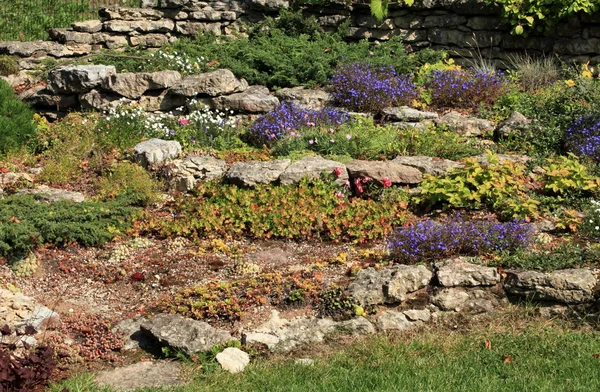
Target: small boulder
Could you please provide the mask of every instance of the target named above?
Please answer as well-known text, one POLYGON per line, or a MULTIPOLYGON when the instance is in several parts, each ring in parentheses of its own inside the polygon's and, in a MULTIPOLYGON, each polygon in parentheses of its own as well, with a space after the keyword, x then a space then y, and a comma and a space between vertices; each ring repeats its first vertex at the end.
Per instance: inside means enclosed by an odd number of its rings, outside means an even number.
POLYGON ((178 95, 186 97, 195 97, 198 95, 206 95, 214 97, 243 91, 247 89, 248 85, 246 81, 242 79, 237 79, 231 71, 226 69, 221 69, 210 72, 196 75, 190 75, 184 78, 173 86, 169 88, 169 92, 174 95, 178 95))
POLYGON ((437 276, 439 284, 444 287, 465 286, 492 286, 500 282, 501 277, 496 268, 473 264, 468 262, 462 258, 458 258, 450 260, 444 261, 437 266, 437 276))
POLYGON ((431 299, 432 304, 445 311, 454 311, 459 312, 466 311, 473 314, 487 312, 492 310, 498 305, 498 301, 489 291, 481 289, 471 289, 459 287, 446 287, 436 292, 431 299))
POLYGON ((377 320, 377 325, 380 330, 385 332, 388 331, 406 331, 422 325, 423 323, 419 321, 413 322, 407 319, 406 315, 402 313, 393 311, 386 311, 379 316, 377 320))
POLYGON ((232 183, 242 186, 251 187, 261 184, 269 184, 278 180, 280 176, 287 168, 291 162, 288 158, 283 160, 278 160, 262 162, 261 161, 245 162, 237 162, 232 165, 226 175, 227 180, 232 183))
POLYGON ((330 95, 326 91, 318 89, 308 89, 304 87, 294 87, 292 88, 284 88, 276 91, 275 96, 282 102, 292 102, 301 108, 317 110, 322 110, 330 99, 330 95))
POLYGON ((147 168, 153 165, 165 163, 166 161, 177 157, 181 153, 182 148, 179 142, 175 141, 170 141, 154 138, 149 140, 138 143, 134 148, 135 158, 143 167, 147 168))
POLYGON ((212 105, 216 110, 227 111, 232 110, 236 112, 251 113, 264 113, 269 111, 276 107, 279 103, 278 98, 270 94, 268 88, 261 86, 250 86, 243 92, 217 97, 212 100, 212 105))
POLYGON ((116 70, 114 66, 96 65, 78 65, 74 66, 66 66, 50 71, 48 75, 48 82, 53 91, 57 93, 64 93, 69 94, 85 92, 97 87, 109 76, 116 74, 116 70))
POLYGON ((494 125, 491 121, 482 119, 468 117, 457 112, 452 111, 438 119, 436 122, 439 126, 444 126, 460 135, 467 136, 479 136, 494 129, 494 125))
POLYGON ((140 325, 142 331, 151 335, 160 343, 183 352, 188 355, 206 352, 212 349, 216 345, 223 344, 233 339, 228 331, 215 329, 205 322, 195 320, 172 314, 160 314, 140 325))
POLYGON ((422 180, 422 175, 419 170, 393 161, 374 161, 354 160, 346 164, 349 174, 351 178, 364 177, 369 177, 382 184, 382 179, 386 178, 393 183, 398 184, 419 184, 422 180))
POLYGON ((428 112, 422 111, 406 106, 399 107, 391 107, 383 109, 382 113, 385 119, 392 121, 409 122, 420 122, 424 120, 433 120, 439 117, 437 113, 433 112, 428 112))
POLYGON ((596 294, 595 287, 598 282, 596 273, 588 269, 565 269, 548 273, 533 271, 511 272, 506 279, 504 285, 505 290, 510 294, 542 300, 554 301, 567 304, 577 304, 593 302, 596 294))
POLYGON ((280 179, 281 184, 286 185, 294 184, 300 182, 303 178, 314 179, 319 178, 323 172, 332 173, 335 169, 339 168, 341 173, 337 178, 336 183, 343 185, 349 178, 345 165, 335 161, 325 159, 319 156, 308 156, 292 164, 281 174, 280 179))
POLYGON ((511 114, 509 118, 503 121, 495 128, 494 132, 494 136, 496 139, 509 137, 512 136, 521 136, 529 125, 533 122, 520 113, 516 111, 511 114))
POLYGON ((146 91, 165 89, 170 87, 181 80, 181 75, 178 71, 167 70, 158 72, 146 73, 122 73, 111 75, 103 81, 102 86, 104 89, 130 99, 139 99, 146 91))
POLYGON ((223 369, 233 374, 242 372, 249 363, 250 361, 250 356, 245 352, 237 348, 229 347, 216 355, 216 359, 223 369))

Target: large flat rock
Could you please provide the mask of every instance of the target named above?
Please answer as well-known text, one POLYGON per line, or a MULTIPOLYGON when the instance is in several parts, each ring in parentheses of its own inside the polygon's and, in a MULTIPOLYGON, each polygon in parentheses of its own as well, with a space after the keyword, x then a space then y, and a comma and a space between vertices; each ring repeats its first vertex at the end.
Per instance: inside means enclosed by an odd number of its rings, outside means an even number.
POLYGON ((533 271, 511 272, 505 281, 504 288, 508 293, 520 296, 534 298, 532 299, 555 301, 568 304, 578 304, 591 302, 595 300, 597 278, 597 274, 588 269, 566 269, 547 273, 533 271))
POLYGON ((374 161, 354 160, 346 164, 347 169, 351 178, 364 177, 369 177, 381 183, 386 178, 393 183, 398 184, 419 184, 422 180, 422 174, 418 169, 392 161, 374 161))

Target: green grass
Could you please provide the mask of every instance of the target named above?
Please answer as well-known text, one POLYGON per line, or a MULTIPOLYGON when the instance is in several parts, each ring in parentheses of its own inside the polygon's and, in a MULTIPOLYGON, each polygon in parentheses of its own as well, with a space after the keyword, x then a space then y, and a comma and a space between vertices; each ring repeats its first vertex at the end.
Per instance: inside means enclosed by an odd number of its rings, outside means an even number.
MULTIPOLYGON (((408 335, 373 337, 353 344, 342 351, 323 356, 312 366, 297 365, 291 360, 268 361, 261 360, 253 362, 242 374, 233 376, 221 371, 196 376, 189 385, 171 390, 181 392, 204 391, 337 391, 525 391, 592 391, 600 389, 600 360, 594 356, 600 352, 600 342, 596 332, 568 331, 537 322, 518 330, 479 328, 467 333, 436 330, 419 334, 412 338, 408 335), (491 342, 491 349, 486 348, 485 339, 491 342)), ((92 386, 90 375, 81 375, 50 389, 58 392, 65 386, 71 391, 110 391, 92 386), (74 387, 77 382, 81 388, 74 387)), ((151 388, 138 390, 149 392, 160 390, 151 388)))

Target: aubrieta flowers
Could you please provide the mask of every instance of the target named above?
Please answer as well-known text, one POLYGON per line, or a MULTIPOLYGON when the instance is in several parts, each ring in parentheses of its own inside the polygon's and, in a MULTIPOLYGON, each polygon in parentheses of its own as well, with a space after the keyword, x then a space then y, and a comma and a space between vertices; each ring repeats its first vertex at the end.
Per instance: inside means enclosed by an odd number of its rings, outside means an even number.
POLYGON ((591 158, 600 162, 600 115, 593 115, 595 116, 581 117, 570 125, 565 134, 564 138, 566 150, 577 155, 591 158))

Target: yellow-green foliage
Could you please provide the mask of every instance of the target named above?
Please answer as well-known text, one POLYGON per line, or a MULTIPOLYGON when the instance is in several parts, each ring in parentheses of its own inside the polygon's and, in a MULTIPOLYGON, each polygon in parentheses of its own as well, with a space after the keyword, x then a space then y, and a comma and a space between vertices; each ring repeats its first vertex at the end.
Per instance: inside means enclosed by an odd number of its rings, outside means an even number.
POLYGON ((101 199, 112 199, 123 193, 128 193, 135 194, 138 199, 145 203, 156 201, 158 197, 159 183, 153 180, 152 176, 148 172, 138 165, 127 161, 115 163, 110 169, 109 172, 104 175, 98 180, 97 185, 98 197, 101 199))
POLYGON ((446 203, 453 207, 468 208, 477 208, 488 207, 499 213, 515 217, 537 216, 538 212, 538 202, 527 197, 528 190, 527 186, 529 179, 525 173, 525 169, 523 165, 506 160, 500 163, 496 155, 488 152, 487 158, 490 164, 486 165, 479 164, 476 158, 470 158, 463 160, 465 167, 452 170, 446 177, 425 176, 422 185, 422 200, 431 205, 438 203, 446 203))
POLYGON ((600 185, 600 178, 590 175, 586 166, 579 162, 574 154, 569 154, 568 157, 562 156, 555 158, 551 158, 547 159, 548 164, 543 167, 545 173, 543 176, 544 188, 552 194, 561 195, 566 195, 575 192, 592 193, 596 193, 600 185))

